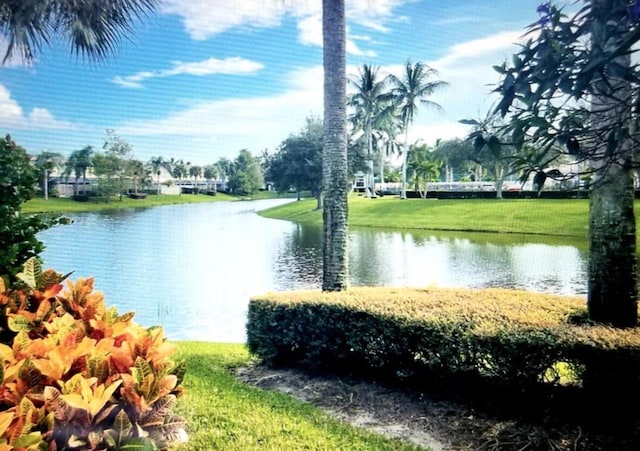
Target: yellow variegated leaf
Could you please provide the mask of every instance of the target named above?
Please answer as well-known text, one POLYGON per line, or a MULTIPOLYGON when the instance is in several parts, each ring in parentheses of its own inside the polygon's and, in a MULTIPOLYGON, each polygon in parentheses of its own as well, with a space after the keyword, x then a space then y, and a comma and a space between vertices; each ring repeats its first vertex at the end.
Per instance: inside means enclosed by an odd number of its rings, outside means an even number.
POLYGON ((0 436, 2 436, 9 427, 15 416, 14 412, 0 412, 0 436))
POLYGON ((0 358, 1 362, 0 363, 9 362, 15 362, 14 352, 13 352, 12 348, 5 344, 1 343, 0 344, 0 358))
POLYGON ((10 330, 14 332, 27 331, 31 330, 33 324, 24 316, 20 314, 16 314, 18 315, 13 315, 9 316, 8 321, 8 326, 10 330))
POLYGON ((109 400, 115 391, 120 385, 122 382, 122 380, 118 380, 106 387, 102 384, 98 385, 95 390, 92 397, 90 399, 90 413, 93 418, 102 410, 109 400))

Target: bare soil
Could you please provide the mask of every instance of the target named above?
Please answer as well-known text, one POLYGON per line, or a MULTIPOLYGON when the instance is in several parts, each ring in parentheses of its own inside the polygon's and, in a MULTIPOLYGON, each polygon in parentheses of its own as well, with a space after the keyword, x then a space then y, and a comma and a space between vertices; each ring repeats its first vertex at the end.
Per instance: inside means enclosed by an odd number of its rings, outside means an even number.
POLYGON ((518 450, 593 451, 628 451, 640 449, 640 444, 635 439, 623 438, 613 433, 600 433, 590 432, 579 426, 556 421, 537 424, 486 411, 479 407, 400 389, 385 387, 377 384, 343 377, 329 376, 312 376, 304 371, 288 369, 276 369, 258 364, 236 369, 236 376, 244 382, 261 388, 283 392, 303 401, 316 405, 339 420, 424 448, 436 451, 483 450, 494 451, 518 450))

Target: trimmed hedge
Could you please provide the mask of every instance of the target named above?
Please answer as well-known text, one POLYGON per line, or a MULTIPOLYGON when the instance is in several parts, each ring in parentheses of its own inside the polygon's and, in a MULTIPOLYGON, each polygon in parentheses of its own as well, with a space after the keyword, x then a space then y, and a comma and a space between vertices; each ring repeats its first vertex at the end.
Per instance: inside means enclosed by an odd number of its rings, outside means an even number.
POLYGON ((607 399, 624 389, 628 400, 630 395, 640 399, 637 393, 640 385, 640 329, 620 329, 590 324, 586 319, 586 299, 500 289, 481 290, 429 288, 352 288, 344 292, 301 291, 265 294, 250 299, 246 340, 250 351, 272 365, 289 366, 361 376, 425 388, 437 381, 481 381, 520 393, 540 393, 541 387, 580 387, 607 399))

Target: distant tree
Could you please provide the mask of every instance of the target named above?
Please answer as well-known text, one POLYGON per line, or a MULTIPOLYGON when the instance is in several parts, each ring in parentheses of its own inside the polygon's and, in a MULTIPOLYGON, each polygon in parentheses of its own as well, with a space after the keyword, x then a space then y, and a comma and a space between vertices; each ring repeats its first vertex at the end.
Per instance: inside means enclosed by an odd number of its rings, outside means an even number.
MULTIPOLYGON (((187 164, 188 166, 191 163, 186 163, 181 159, 174 162, 172 166, 172 176, 178 180, 180 183, 184 177, 185 178, 188 174, 187 164)), ((180 194, 182 194, 182 187, 180 187, 180 194)))
POLYGON ((472 142, 456 138, 449 140, 441 140, 437 142, 434 151, 435 156, 443 162, 443 168, 444 172, 443 177, 445 182, 453 182, 467 176, 474 171, 474 162, 470 159, 473 152, 472 142))
POLYGON ((418 112, 419 104, 438 109, 442 109, 441 105, 426 99, 436 91, 441 88, 448 85, 447 82, 439 80, 429 81, 430 78, 438 75, 438 72, 425 64, 418 62, 414 64, 408 61, 405 65, 403 73, 398 77, 394 75, 389 76, 394 89, 392 89, 402 122, 402 128, 404 132, 404 139, 402 163, 402 187, 401 198, 406 200, 406 180, 408 149, 408 138, 409 128, 418 112))
POLYGON ((156 178, 156 187, 158 196, 161 192, 160 181, 161 169, 166 167, 166 163, 162 156, 156 156, 150 158, 148 165, 150 167, 153 174, 156 178))
POLYGON ((227 184, 230 178, 233 174, 235 169, 234 162, 225 157, 221 157, 216 163, 221 172, 219 174, 222 180, 223 184, 223 190, 227 190, 228 188, 227 184))
POLYGON ((202 176, 202 174, 203 170, 201 166, 195 165, 191 165, 189 168, 189 176, 193 178, 194 182, 194 185, 193 194, 197 194, 199 192, 198 183, 197 185, 198 178, 202 176))
POLYGON ((419 193, 422 198, 426 198, 428 190, 428 183, 438 181, 440 170, 442 163, 428 146, 423 143, 416 143, 410 147, 409 152, 407 166, 408 172, 410 172, 414 182, 415 191, 419 193))
POLYGON ((97 152, 92 157, 92 162, 93 172, 97 179, 97 186, 98 194, 108 203, 110 199, 121 191, 121 184, 119 180, 119 176, 122 166, 122 160, 115 155, 104 152, 97 152))
POLYGON ((84 55, 96 60, 102 60, 115 50, 122 36, 131 34, 135 20, 154 11, 158 2, 154 0, 107 0, 95 1, 49 0, 44 1, 26 0, 18 1, 0 0, 0 28, 7 44, 3 64, 17 51, 28 61, 33 61, 44 44, 50 44, 55 36, 61 35, 68 40, 74 53, 84 55))
POLYGON ((296 134, 288 137, 280 146, 279 150, 274 154, 269 168, 267 172, 267 178, 275 183, 279 192, 285 192, 292 188, 297 191, 299 200, 301 191, 308 190, 318 199, 319 209, 321 205, 323 135, 323 126, 320 118, 308 117, 304 128, 296 134))
POLYGON ((138 164, 134 162, 132 146, 124 139, 117 134, 115 130, 111 129, 107 129, 103 148, 110 159, 110 164, 108 165, 113 171, 111 182, 116 182, 116 190, 121 201, 124 192, 127 188, 127 182, 132 180, 137 177, 136 173, 139 169, 138 164))
POLYGON ((37 233, 63 221, 60 217, 45 218, 35 215, 26 215, 22 213, 22 205, 34 196, 38 177, 38 171, 31 163, 30 158, 25 149, 17 145, 7 134, 4 138, 0 138, 0 194, 0 262, 0 275, 8 275, 13 282, 15 275, 21 271, 25 262, 32 257, 38 257, 44 249, 44 244, 37 239, 37 233))
POLYGON ((502 199, 502 189, 506 174, 511 173, 512 166, 518 150, 510 141, 510 139, 504 136, 504 128, 500 122, 500 118, 495 115, 489 115, 484 121, 466 120, 462 122, 474 125, 474 129, 467 138, 468 142, 473 143, 473 148, 469 158, 473 161, 489 170, 493 176, 497 199, 502 199))
POLYGON ((387 78, 380 78, 378 74, 380 68, 365 64, 359 69, 358 76, 349 78, 349 84, 355 90, 348 98, 349 105, 354 109, 352 121, 357 128, 362 130, 366 152, 366 166, 365 189, 367 197, 375 197, 374 166, 374 128, 376 124, 381 122, 383 116, 393 114, 394 110, 392 102, 393 97, 388 87, 387 78))
POLYGON ((242 149, 234 162, 234 170, 229 180, 229 188, 235 193, 245 195, 252 194, 264 186, 264 180, 261 168, 258 162, 247 149, 242 149))
POLYGON ((203 177, 207 180, 207 190, 211 190, 215 193, 217 190, 217 180, 221 173, 222 172, 220 168, 217 164, 212 164, 204 167, 203 173, 203 177))
POLYGON ((59 152, 45 151, 41 151, 37 156, 35 162, 36 169, 42 174, 42 186, 44 200, 48 200, 49 196, 49 186, 51 173, 56 169, 60 169, 64 164, 64 158, 59 152))
POLYGON ((67 180, 73 171, 75 176, 74 191, 74 195, 79 195, 79 178, 83 177, 83 194, 86 194, 86 182, 87 170, 94 164, 92 159, 94 152, 92 146, 86 146, 82 149, 73 151, 67 160, 65 167, 64 175, 67 180))

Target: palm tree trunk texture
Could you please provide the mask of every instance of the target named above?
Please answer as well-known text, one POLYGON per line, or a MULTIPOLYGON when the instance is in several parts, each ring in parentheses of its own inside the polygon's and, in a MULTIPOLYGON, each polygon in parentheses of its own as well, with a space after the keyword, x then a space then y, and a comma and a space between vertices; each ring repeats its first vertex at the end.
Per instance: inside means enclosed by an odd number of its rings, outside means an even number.
POLYGON ((400 199, 407 199, 406 189, 407 181, 407 169, 408 149, 409 151, 408 142, 408 130, 407 132, 408 123, 404 123, 405 134, 403 147, 402 166, 401 170, 402 172, 402 178, 401 194, 400 199))
MULTIPOLYGON (((634 210, 634 189, 631 169, 633 146, 629 137, 618 143, 618 147, 613 155, 607 156, 607 137, 614 123, 622 121, 628 125, 631 134, 635 133, 631 115, 631 87, 629 82, 610 75, 607 80, 596 81, 595 87, 596 93, 591 100, 592 130, 596 139, 595 148, 597 159, 592 160, 592 168, 596 170, 594 180, 590 186, 590 208, 589 237, 590 243, 588 289, 588 307, 590 318, 596 322, 609 323, 617 327, 635 326, 637 322, 637 287, 636 236, 634 210)), ((617 57, 614 62, 625 67, 630 67, 630 56, 617 57)), ((602 0, 592 0, 592 7, 603 7, 602 0)), ((594 42, 595 45, 606 46, 607 42, 594 42)), ((598 39, 598 34, 594 32, 592 39, 598 39)))
POLYGON ((323 28, 324 104, 323 189, 325 193, 323 209, 323 270, 322 291, 340 291, 347 288, 348 272, 347 262, 348 208, 347 203, 348 189, 347 156, 346 83, 346 45, 345 0, 323 0, 322 24, 323 28))

